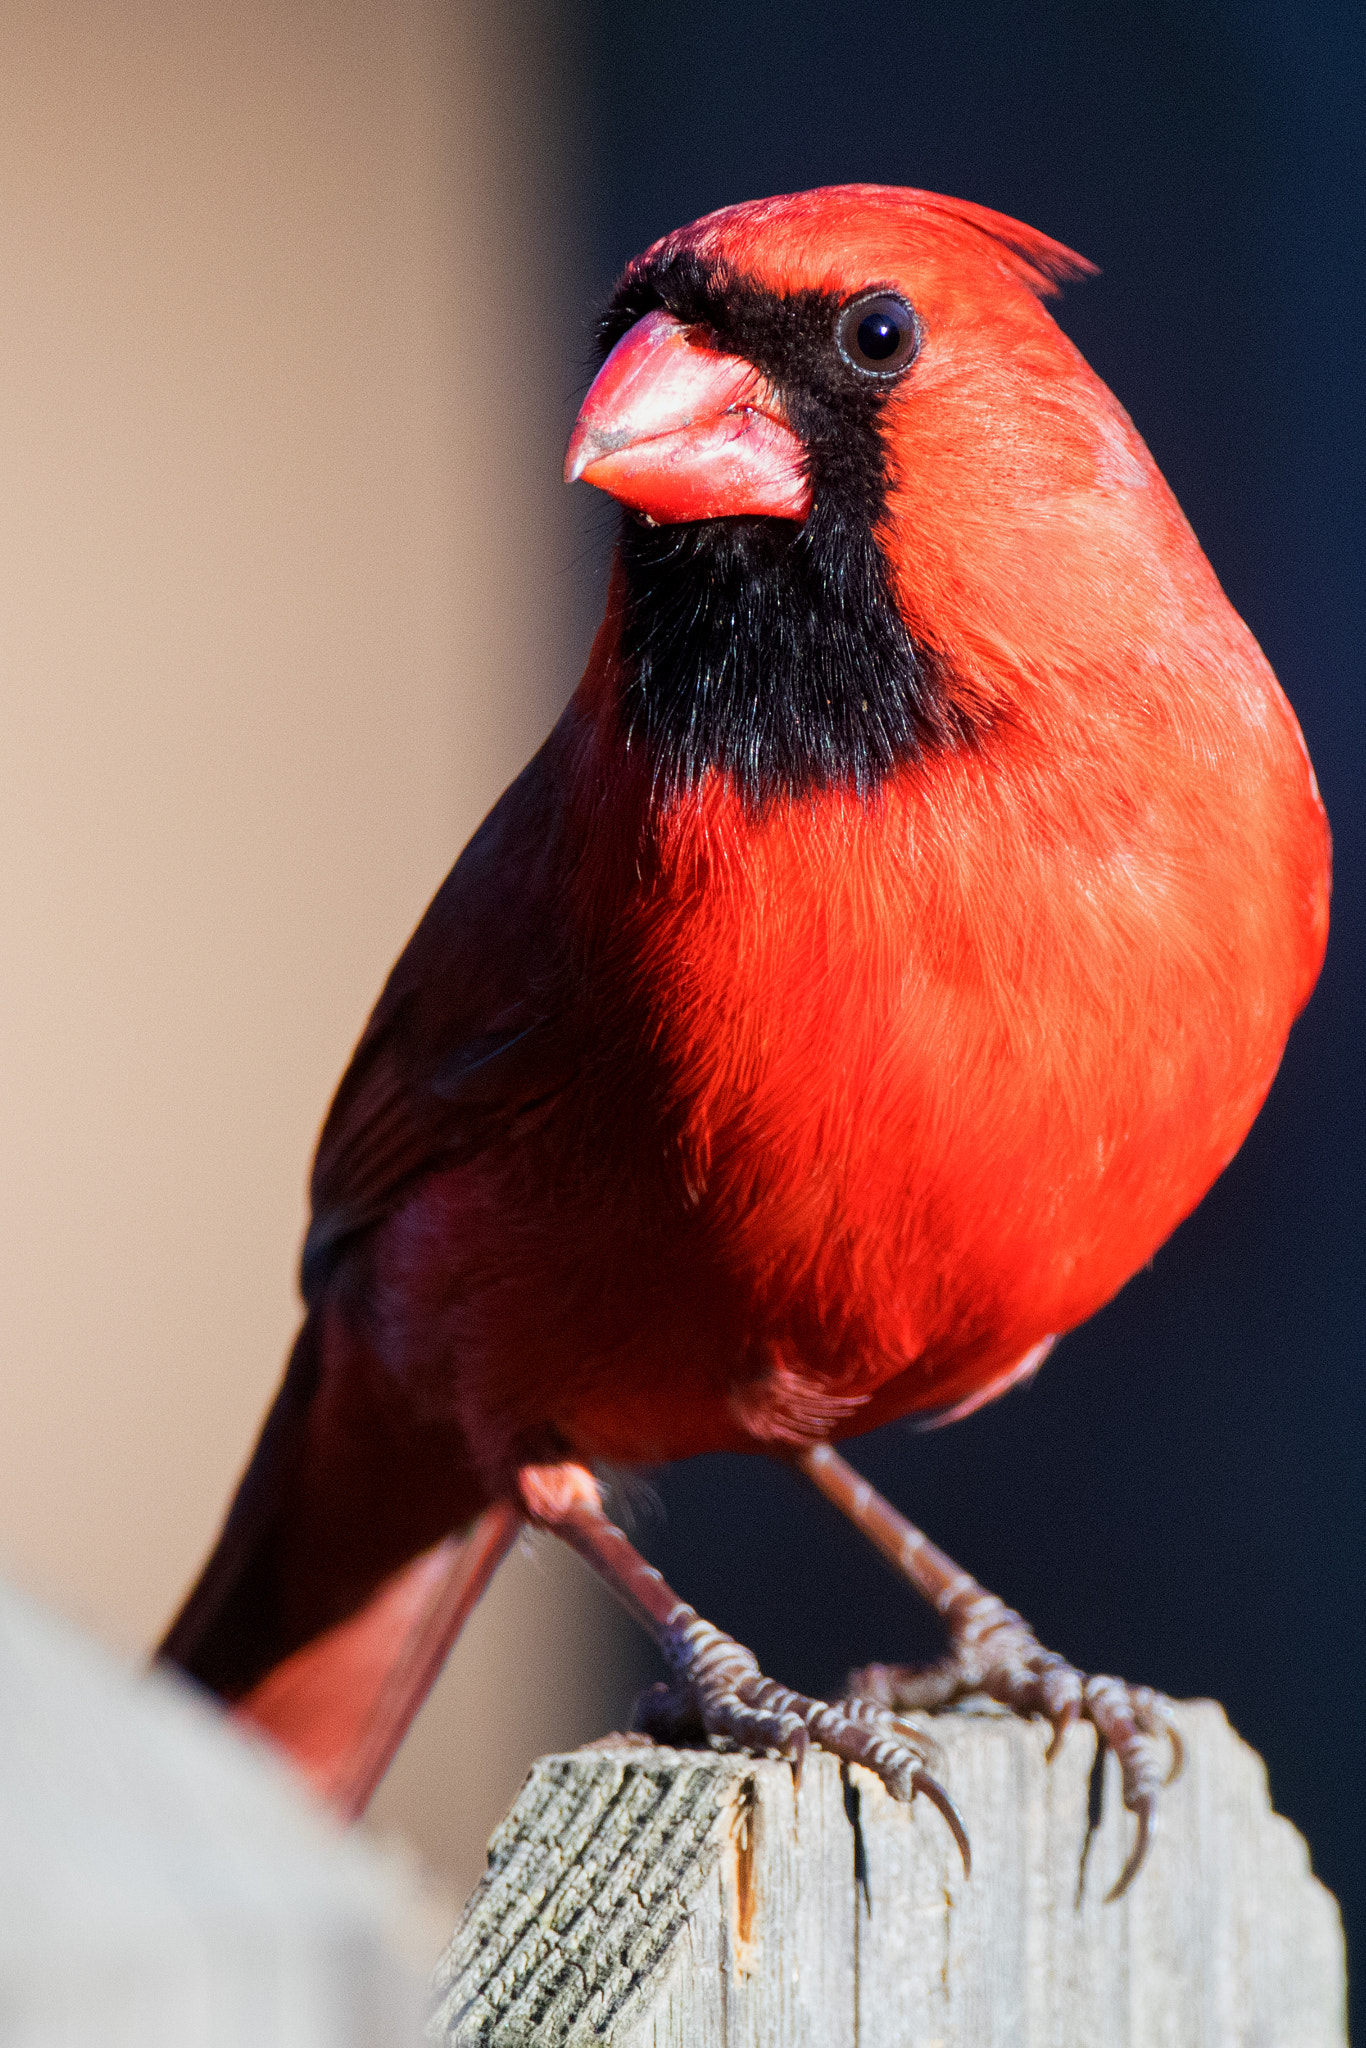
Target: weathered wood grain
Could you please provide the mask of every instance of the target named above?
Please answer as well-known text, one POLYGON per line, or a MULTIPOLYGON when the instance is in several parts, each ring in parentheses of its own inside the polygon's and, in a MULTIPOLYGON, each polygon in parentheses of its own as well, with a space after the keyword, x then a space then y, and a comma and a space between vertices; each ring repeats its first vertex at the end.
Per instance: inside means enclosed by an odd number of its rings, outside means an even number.
POLYGON ((453 2048, 574 2048, 593 2041, 625 2048, 1073 2048, 1344 2048, 1343 1944, 1335 1901, 1312 1876, 1303 1839, 1270 1809, 1263 1767, 1210 1702, 1180 1708, 1187 1770, 1169 1792, 1146 1868, 1122 1902, 1101 1903, 1123 1860, 1132 1821, 1120 1811, 1112 1760, 1104 1773, 1103 1817, 1086 1850, 1094 1745, 1089 1729, 1073 1730, 1053 1766, 1045 1765, 1046 1730, 986 1710, 954 1712, 931 1722, 942 1771, 973 1836, 974 1876, 966 1881, 947 1828, 926 1800, 899 1807, 870 1776, 813 1753, 798 1791, 782 1763, 621 1743, 540 1761, 490 1847, 490 1864, 439 1968, 432 2038, 453 2048))

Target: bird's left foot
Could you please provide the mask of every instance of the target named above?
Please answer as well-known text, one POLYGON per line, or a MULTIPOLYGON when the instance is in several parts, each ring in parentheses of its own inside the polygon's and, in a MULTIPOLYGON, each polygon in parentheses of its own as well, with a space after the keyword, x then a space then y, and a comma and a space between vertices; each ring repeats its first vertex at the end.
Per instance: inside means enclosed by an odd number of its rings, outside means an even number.
POLYGON ((1184 1759, 1172 1702, 1160 1692, 1113 1677, 1087 1675, 1041 1645, 1027 1621, 970 1579, 947 1604, 950 1649, 933 1664, 917 1667, 874 1664, 849 1674, 848 1705, 867 1704, 891 1713, 940 1708, 968 1694, 985 1695, 1022 1716, 1043 1716, 1054 1729, 1047 1759, 1054 1758, 1068 1729, 1079 1720, 1088 1720, 1119 1763, 1124 1806, 1136 1815, 1137 1834, 1127 1862, 1108 1898, 1117 1899, 1133 1881, 1146 1855, 1161 1789, 1177 1775, 1184 1759))
POLYGON ((793 1463, 832 1504, 845 1514, 946 1622, 949 1640, 946 1656, 925 1667, 872 1665, 849 1675, 849 1698, 894 1713, 941 1708, 970 1693, 985 1694, 1018 1714, 1045 1717, 1052 1725, 1051 1761, 1071 1724, 1087 1719, 1119 1762, 1124 1804, 1138 1820, 1134 1847, 1109 1898, 1118 1898, 1134 1879, 1146 1855, 1161 1789, 1180 1772, 1183 1754, 1172 1702, 1162 1693, 1108 1676, 1087 1676, 1040 1644, 1028 1624, 935 1546, 826 1443, 798 1453, 793 1463))

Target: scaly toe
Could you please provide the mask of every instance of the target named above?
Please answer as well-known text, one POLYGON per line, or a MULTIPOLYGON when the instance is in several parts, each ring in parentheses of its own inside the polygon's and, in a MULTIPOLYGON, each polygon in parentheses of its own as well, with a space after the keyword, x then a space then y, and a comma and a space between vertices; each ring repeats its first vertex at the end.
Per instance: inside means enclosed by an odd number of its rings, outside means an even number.
POLYGON ((943 1816, 958 1845, 966 1872, 970 1867, 970 1849, 964 1825, 945 1789, 925 1767, 934 1747, 918 1731, 870 1701, 823 1702, 791 1691, 763 1674, 751 1654, 708 1624, 695 1620, 688 1624, 686 1651, 679 1658, 675 1682, 653 1686, 637 1702, 634 1726, 667 1742, 703 1736, 720 1747, 734 1747, 761 1754, 776 1751, 791 1763, 797 1783, 810 1743, 875 1774, 894 1798, 907 1803, 922 1791, 943 1816))
POLYGON ((1179 1774, 1184 1757, 1171 1701, 1155 1690, 1109 1677, 1088 1677, 1042 1646, 1021 1618, 992 1597, 978 1595, 947 1655, 928 1667, 869 1666, 850 1674, 847 1709, 863 1704, 882 1714, 947 1704, 970 1693, 982 1693, 1023 1716, 1043 1716, 1053 1727, 1047 1755, 1050 1762, 1057 1756, 1069 1729, 1083 1718, 1092 1722, 1102 1743, 1113 1751, 1120 1766, 1123 1803, 1138 1819, 1135 1842, 1110 1899, 1120 1897, 1140 1870, 1155 1828, 1159 1792, 1179 1774))
POLYGON ((1086 1713, 1096 1727, 1099 1739, 1112 1749, 1120 1766, 1123 1803, 1138 1819, 1134 1847, 1109 1898, 1118 1898, 1129 1886, 1143 1862, 1155 1827, 1158 1796, 1180 1769, 1183 1755, 1171 1701, 1151 1688, 1127 1685, 1123 1680, 1102 1676, 1086 1680, 1086 1713))

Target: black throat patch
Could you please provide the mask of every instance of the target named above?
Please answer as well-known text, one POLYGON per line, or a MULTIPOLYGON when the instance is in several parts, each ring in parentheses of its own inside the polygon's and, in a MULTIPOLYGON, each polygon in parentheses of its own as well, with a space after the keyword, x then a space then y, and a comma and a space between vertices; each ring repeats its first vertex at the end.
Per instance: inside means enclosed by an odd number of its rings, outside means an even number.
POLYGON ((838 297, 812 290, 782 298, 688 254, 628 272, 600 326, 604 355, 638 318, 658 307, 713 332, 720 347, 753 363, 781 393, 791 423, 809 452, 814 507, 804 524, 763 516, 653 527, 626 513, 620 543, 626 586, 623 713, 629 738, 647 747, 658 782, 671 790, 695 786, 708 771, 720 771, 753 803, 837 786, 868 795, 898 766, 969 735, 936 656, 913 641, 897 608, 876 531, 885 511, 888 471, 879 418, 891 390, 849 369, 834 344, 838 297))

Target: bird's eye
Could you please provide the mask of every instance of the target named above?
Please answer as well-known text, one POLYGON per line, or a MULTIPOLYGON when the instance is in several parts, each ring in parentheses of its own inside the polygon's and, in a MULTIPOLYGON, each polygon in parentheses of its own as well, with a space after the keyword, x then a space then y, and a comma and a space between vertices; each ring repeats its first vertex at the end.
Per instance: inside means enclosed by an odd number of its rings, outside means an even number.
POLYGON ((840 308, 835 331, 836 344, 846 364, 861 373, 887 379, 899 375, 913 360, 919 348, 918 324, 909 305, 897 295, 882 292, 864 292, 840 308))

